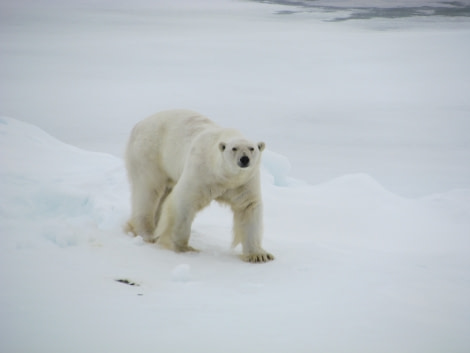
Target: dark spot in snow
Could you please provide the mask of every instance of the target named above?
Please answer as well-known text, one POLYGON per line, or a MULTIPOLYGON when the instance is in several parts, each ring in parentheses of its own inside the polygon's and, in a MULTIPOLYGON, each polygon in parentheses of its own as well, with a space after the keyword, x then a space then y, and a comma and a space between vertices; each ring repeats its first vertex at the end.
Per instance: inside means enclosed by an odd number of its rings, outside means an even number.
POLYGON ((114 281, 125 284, 132 286, 139 286, 139 284, 135 282, 133 282, 127 279, 117 279, 114 281))

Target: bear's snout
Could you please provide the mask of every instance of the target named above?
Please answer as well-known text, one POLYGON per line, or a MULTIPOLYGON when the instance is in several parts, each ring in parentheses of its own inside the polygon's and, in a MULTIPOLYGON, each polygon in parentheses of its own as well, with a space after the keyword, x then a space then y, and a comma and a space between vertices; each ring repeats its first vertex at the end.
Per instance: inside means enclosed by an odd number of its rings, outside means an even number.
POLYGON ((248 156, 242 156, 239 161, 239 166, 243 168, 245 168, 249 166, 250 160, 248 156))

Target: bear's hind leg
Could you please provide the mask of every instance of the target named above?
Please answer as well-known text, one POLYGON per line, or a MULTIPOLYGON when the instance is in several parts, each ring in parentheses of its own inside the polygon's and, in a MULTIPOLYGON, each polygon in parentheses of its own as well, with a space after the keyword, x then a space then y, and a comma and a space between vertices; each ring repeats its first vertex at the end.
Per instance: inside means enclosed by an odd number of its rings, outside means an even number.
POLYGON ((132 213, 131 218, 126 226, 126 230, 130 231, 135 235, 141 235, 145 241, 152 241, 152 236, 155 230, 156 224, 156 217, 158 209, 163 192, 160 192, 148 185, 137 183, 133 183, 132 188, 132 213))
POLYGON ((165 200, 171 192, 172 190, 170 186, 169 185, 158 195, 160 195, 157 201, 157 204, 154 219, 155 228, 154 231, 158 225, 161 214, 163 208, 163 204, 165 200))
POLYGON ((182 195, 188 195, 181 186, 183 183, 177 184, 164 203, 162 207, 161 216, 154 237, 156 240, 158 245, 164 248, 172 250, 176 252, 180 252, 199 251, 188 245, 191 231, 191 226, 197 211, 191 199, 187 199, 182 195))

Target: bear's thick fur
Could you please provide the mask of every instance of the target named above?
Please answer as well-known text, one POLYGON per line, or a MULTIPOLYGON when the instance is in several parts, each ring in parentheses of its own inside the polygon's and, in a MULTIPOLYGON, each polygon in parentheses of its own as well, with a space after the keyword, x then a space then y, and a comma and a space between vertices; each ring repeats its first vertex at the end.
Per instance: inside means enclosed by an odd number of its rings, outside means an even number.
POLYGON ((241 243, 242 247, 242 259, 251 262, 265 262, 275 258, 261 247, 262 231, 262 205, 259 169, 261 153, 265 147, 264 142, 253 143, 245 139, 238 130, 222 128, 197 112, 185 110, 171 110, 158 113, 138 123, 133 129, 126 149, 126 165, 131 186, 132 202, 132 215, 126 227, 127 231, 143 237, 147 241, 156 243, 163 247, 177 252, 194 251, 188 244, 192 223, 197 212, 207 206, 213 200, 230 206, 234 214, 233 220, 234 246, 241 243))

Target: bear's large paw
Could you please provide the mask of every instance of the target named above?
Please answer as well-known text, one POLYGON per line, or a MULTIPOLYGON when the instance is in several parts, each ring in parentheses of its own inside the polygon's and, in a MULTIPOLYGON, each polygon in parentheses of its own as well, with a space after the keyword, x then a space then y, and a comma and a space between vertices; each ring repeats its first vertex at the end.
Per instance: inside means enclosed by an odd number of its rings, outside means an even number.
POLYGON ((198 252, 200 251, 188 245, 180 245, 174 244, 172 250, 178 253, 183 252, 198 252))
POLYGON ((159 247, 166 249, 171 250, 178 253, 187 252, 198 252, 200 251, 186 244, 179 244, 174 242, 170 239, 168 239, 164 237, 157 237, 155 241, 159 247))
POLYGON ((123 228, 123 229, 126 234, 130 234, 135 237, 141 235, 142 239, 146 242, 152 243, 156 241, 153 237, 153 234, 148 232, 140 232, 141 234, 137 231, 132 221, 130 221, 126 223, 126 224, 123 228))
POLYGON ((265 252, 261 252, 263 253, 253 254, 241 255, 241 259, 244 261, 252 263, 263 263, 274 260, 274 256, 272 254, 265 252))

